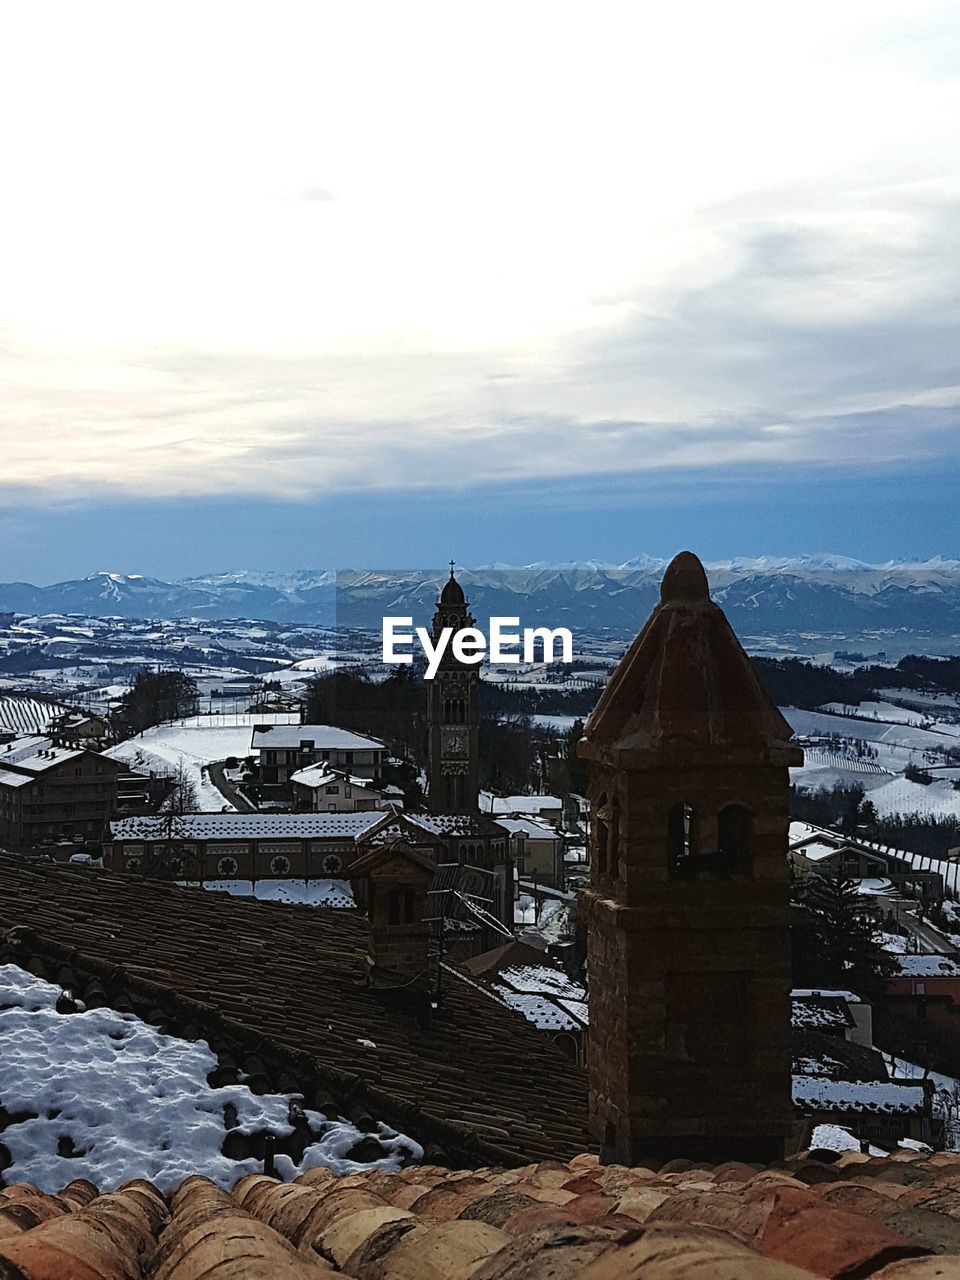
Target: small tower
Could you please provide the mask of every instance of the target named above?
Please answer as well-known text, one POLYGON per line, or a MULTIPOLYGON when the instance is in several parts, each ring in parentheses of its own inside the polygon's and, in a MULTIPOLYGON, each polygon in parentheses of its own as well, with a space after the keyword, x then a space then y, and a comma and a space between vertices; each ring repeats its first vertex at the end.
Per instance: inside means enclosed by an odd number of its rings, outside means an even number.
MULTIPOLYGON (((434 679, 427 682, 428 774, 429 791, 427 801, 431 812, 439 814, 476 814, 479 810, 479 757, 477 691, 479 673, 477 665, 462 664, 456 658, 448 645, 434 679)), ((456 579, 452 562, 449 577, 440 593, 432 625, 434 643, 445 626, 457 631, 475 626, 461 585, 456 579)))
POLYGON ((358 906, 366 912, 370 928, 367 962, 368 977, 374 985, 389 987, 404 985, 430 990, 431 940, 428 905, 428 891, 436 873, 436 859, 430 850, 411 845, 401 837, 397 836, 374 846, 351 864, 349 873, 358 906))
POLYGON ((771 1161, 782 1156, 792 1123, 789 991, 788 767, 802 762, 802 752, 790 743, 792 732, 760 682, 721 609, 710 600, 706 575, 697 557, 684 551, 672 561, 663 578, 660 603, 618 666, 587 724, 579 753, 589 761, 591 824, 591 883, 584 895, 588 934, 590 1032, 588 1058, 591 1122, 606 1161, 633 1164, 647 1157, 771 1161))

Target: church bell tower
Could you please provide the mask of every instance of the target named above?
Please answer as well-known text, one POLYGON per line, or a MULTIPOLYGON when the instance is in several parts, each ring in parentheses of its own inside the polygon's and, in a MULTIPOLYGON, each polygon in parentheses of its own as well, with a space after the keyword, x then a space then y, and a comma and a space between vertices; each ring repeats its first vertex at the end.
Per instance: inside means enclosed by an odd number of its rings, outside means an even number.
MULTIPOLYGON (((479 679, 478 666, 459 663, 448 645, 433 680, 427 682, 428 768, 428 805, 431 812, 439 814, 476 814, 479 808, 479 766, 477 690, 479 679)), ((450 576, 439 595, 432 625, 434 643, 445 626, 457 631, 475 626, 475 619, 471 616, 462 586, 457 582, 452 562, 450 576)))
POLYGON ((584 895, 588 932, 590 1030, 588 1052, 591 1122, 605 1161, 632 1164, 648 1159, 772 1161, 781 1157, 793 1123, 791 1091, 788 845, 788 767, 802 762, 802 752, 790 743, 792 732, 761 683, 721 609, 711 601, 704 568, 695 556, 685 551, 673 560, 663 578, 660 603, 618 666, 587 724, 579 753, 589 762, 591 827, 591 883, 584 895))

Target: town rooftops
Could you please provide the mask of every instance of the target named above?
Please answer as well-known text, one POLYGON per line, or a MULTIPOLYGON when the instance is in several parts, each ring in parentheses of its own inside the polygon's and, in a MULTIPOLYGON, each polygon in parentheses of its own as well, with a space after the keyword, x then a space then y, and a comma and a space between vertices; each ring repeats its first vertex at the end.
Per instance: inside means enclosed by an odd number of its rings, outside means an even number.
POLYGON ((960 1273, 960 1222, 956 1219, 960 1156, 903 1151, 890 1160, 850 1151, 803 1153, 770 1170, 731 1161, 710 1167, 676 1159, 658 1168, 601 1166, 593 1154, 510 1169, 492 1167, 463 1172, 426 1164, 338 1177, 327 1168, 313 1168, 288 1185, 260 1174, 246 1175, 229 1192, 200 1177, 188 1177, 166 1198, 149 1182, 133 1181, 103 1195, 89 1182, 73 1181, 54 1196, 22 1184, 0 1190, 0 1255, 13 1275, 39 1280, 70 1276, 74 1280, 126 1279, 149 1274, 156 1280, 242 1277, 246 1280, 308 1280, 345 1275, 370 1280, 692 1280, 810 1280, 827 1277, 885 1280, 949 1280, 960 1273))
MULTIPOLYGON (((190 814, 178 816, 173 820, 175 838, 185 840, 318 839, 353 839, 364 834, 385 816, 381 812, 311 813, 265 813, 190 814)), ((122 818, 110 824, 111 838, 119 842, 153 841, 171 838, 171 819, 160 815, 122 818)))
POLYGON ((517 1164, 529 1159, 568 1158, 589 1147, 586 1076, 520 1015, 459 969, 444 965, 440 1006, 424 1026, 419 1005, 410 1006, 403 995, 370 988, 361 983, 369 938, 367 921, 354 913, 256 901, 140 878, 34 864, 0 854, 0 934, 15 945, 8 961, 32 972, 37 963, 100 969, 109 1004, 114 986, 124 999, 125 983, 142 977, 193 1006, 195 1027, 224 1018, 325 1074, 372 1111, 420 1142, 437 1123, 456 1135, 461 1149, 473 1151, 475 1164, 517 1164))
POLYGON ((299 749, 303 743, 308 743, 311 750, 352 751, 385 751, 385 743, 334 726, 315 724, 265 724, 253 726, 251 747, 255 752, 264 749, 299 749))

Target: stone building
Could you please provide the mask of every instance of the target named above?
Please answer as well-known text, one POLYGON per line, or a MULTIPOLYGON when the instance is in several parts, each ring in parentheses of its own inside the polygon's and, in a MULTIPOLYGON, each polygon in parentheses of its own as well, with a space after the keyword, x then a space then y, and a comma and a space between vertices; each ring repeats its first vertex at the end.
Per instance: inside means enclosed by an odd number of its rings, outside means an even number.
MULTIPOLYGON (((448 644, 433 680, 427 681, 428 762, 428 806, 436 814, 477 814, 479 807, 479 756, 477 691, 479 680, 478 666, 459 662, 448 644)), ((475 626, 463 590, 451 567, 450 577, 440 593, 432 625, 434 643, 447 626, 455 632, 475 626)))
POLYGON ((802 762, 802 752, 790 742, 791 730, 759 681, 721 609, 710 600, 706 576, 698 558, 684 551, 671 562, 662 581, 660 603, 622 660, 587 724, 579 752, 589 761, 592 846, 591 884, 584 894, 589 943, 590 1038, 589 1057, 591 1123, 606 1160, 631 1164, 650 1157, 778 1159, 793 1125, 791 1097, 788 841, 788 766, 802 762))
POLYGON ((115 805, 120 762, 84 747, 57 745, 52 737, 35 735, 17 738, 0 745, 0 846, 26 851, 59 848, 67 856, 73 846, 96 844, 103 839, 108 819, 115 805))

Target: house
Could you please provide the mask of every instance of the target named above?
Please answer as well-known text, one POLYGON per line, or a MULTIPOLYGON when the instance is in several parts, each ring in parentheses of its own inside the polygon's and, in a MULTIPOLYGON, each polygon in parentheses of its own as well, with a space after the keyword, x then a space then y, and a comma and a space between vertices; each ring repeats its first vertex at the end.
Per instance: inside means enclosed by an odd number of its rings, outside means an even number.
POLYGON ((379 785, 387 751, 382 742, 334 726, 303 724, 281 725, 266 724, 254 726, 250 749, 257 757, 256 773, 259 781, 266 787, 286 786, 293 774, 317 763, 324 763, 335 769, 379 785))
POLYGON ((374 810, 384 807, 384 792, 364 778, 337 770, 323 761, 297 771, 289 776, 293 793, 294 807, 299 811, 328 812, 357 812, 374 810))
POLYGON ((564 887, 564 853, 563 842, 555 827, 549 822, 532 817, 499 817, 497 824, 509 833, 511 855, 519 875, 561 888, 564 887))
POLYGON ((794 869, 801 877, 813 874, 826 875, 842 875, 850 879, 889 881, 891 887, 925 902, 942 902, 946 887, 956 893, 959 868, 948 861, 893 848, 858 837, 853 837, 803 822, 791 822, 790 828, 789 858, 794 869))
POLYGON ((506 816, 533 816, 559 827, 563 819, 563 801, 556 796, 539 794, 500 796, 488 791, 481 791, 479 803, 481 811, 495 817, 506 816))
POLYGON ((84 747, 57 745, 52 738, 38 735, 13 739, 0 746, 0 846, 27 851, 56 847, 98 843, 104 836, 107 821, 115 803, 119 762, 84 747))
POLYGON ((243 880, 337 878, 346 873, 358 853, 357 839, 383 819, 380 813, 273 813, 269 812, 140 816, 123 818, 110 824, 109 838, 104 846, 104 865, 111 871, 139 873, 159 860, 173 858, 179 866, 178 878, 202 881, 239 879, 243 880))

